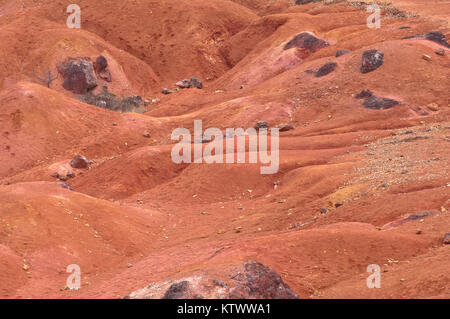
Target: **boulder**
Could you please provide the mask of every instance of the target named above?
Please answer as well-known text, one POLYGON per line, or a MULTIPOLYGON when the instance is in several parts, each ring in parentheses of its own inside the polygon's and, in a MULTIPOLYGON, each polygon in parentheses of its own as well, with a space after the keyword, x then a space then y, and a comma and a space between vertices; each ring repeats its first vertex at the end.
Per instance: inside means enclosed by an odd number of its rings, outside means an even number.
POLYGON ((80 169, 89 167, 89 161, 84 156, 80 155, 76 155, 72 160, 70 163, 71 167, 80 169))
POLYGON ((57 67, 58 71, 62 76, 64 80, 63 87, 67 90, 71 91, 76 94, 86 94, 90 90, 97 86, 97 79, 94 73, 93 65, 89 58, 70 58, 60 63, 57 67))
POLYGON ((361 73, 367 73, 373 71, 377 69, 383 64, 384 60, 384 53, 380 51, 376 50, 368 50, 363 53, 362 58, 361 73))

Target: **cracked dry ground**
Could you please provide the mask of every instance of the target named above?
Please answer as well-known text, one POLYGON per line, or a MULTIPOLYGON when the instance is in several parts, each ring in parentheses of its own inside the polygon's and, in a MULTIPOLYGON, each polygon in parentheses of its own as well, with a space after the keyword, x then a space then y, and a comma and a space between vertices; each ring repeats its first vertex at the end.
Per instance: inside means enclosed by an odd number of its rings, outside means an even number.
POLYGON ((262 274, 281 287, 289 286, 285 293, 274 297, 325 298, 450 298, 450 245, 444 244, 445 234, 450 232, 449 129, 450 50, 436 35, 450 38, 448 0, 398 0, 383 8, 381 29, 368 29, 364 1, 320 1, 296 6, 289 1, 138 0, 131 2, 88 0, 82 3, 83 29, 73 31, 65 26, 67 1, 0 0, 0 238, 0 298, 142 298, 178 295, 187 280, 195 291, 186 290, 186 297, 248 296, 246 288, 256 284, 261 291, 267 281, 257 279, 262 274), (273 127, 288 123, 293 129, 280 133, 280 169, 275 175, 260 175, 260 164, 174 164, 171 159, 171 131, 182 126, 192 130, 194 120, 203 120, 203 128, 252 127, 261 120, 273 127), (99 78, 95 94, 100 93, 103 85, 119 97, 138 95, 150 102, 143 114, 115 112, 81 102, 78 96, 65 89, 61 76, 48 88, 35 82, 33 70, 52 70, 69 57, 106 56, 111 83, 99 78), (378 97, 400 102, 386 109, 368 109, 356 95, 366 88, 378 97), (385 56, 382 65, 367 73, 361 73, 361 58, 366 50, 378 50, 385 56), (161 94, 162 87, 173 90, 177 81, 195 76, 203 81, 203 89, 182 89, 170 94, 161 94), (74 292, 65 288, 70 263, 81 267, 81 289, 74 292), (367 289, 367 268, 371 263, 381 266, 381 289, 367 289), (68 164, 79 153, 91 161, 89 169, 74 169, 68 164), (76 175, 63 182, 53 176, 66 176, 70 170, 76 175), (332 66, 318 77, 316 71, 324 65, 332 66), (312 35, 323 42, 304 44, 312 35), (350 51, 336 58, 338 50, 350 51))

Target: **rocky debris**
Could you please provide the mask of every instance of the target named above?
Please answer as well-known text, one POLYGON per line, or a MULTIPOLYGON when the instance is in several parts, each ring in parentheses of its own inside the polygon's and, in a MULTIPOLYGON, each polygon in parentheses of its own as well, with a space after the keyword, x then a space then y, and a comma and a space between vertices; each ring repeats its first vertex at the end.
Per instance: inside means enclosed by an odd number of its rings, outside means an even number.
POLYGON ((94 69, 97 75, 101 78, 108 82, 110 82, 112 81, 111 74, 109 70, 107 70, 108 63, 106 58, 103 56, 99 56, 94 63, 94 69))
POLYGON ((303 32, 297 35, 284 46, 284 50, 287 50, 295 47, 296 48, 300 48, 305 49, 311 52, 315 52, 320 49, 321 49, 330 45, 329 43, 323 40, 317 38, 311 34, 307 32, 303 32))
POLYGON ((70 166, 74 168, 78 168, 80 169, 89 167, 89 161, 84 156, 80 155, 76 155, 72 160, 70 163, 70 166))
POLYGON ((255 129, 258 130, 264 128, 268 129, 266 128, 268 128, 268 123, 264 121, 258 121, 254 126, 255 129))
POLYGON ((291 130, 292 130, 295 128, 291 125, 286 124, 282 124, 277 126, 279 128, 279 132, 283 132, 291 130))
POLYGON ((249 261, 242 265, 232 267, 228 276, 220 276, 222 280, 215 278, 216 274, 204 273, 194 276, 181 278, 175 281, 171 280, 153 283, 140 290, 133 292, 124 298, 141 299, 155 299, 159 298, 166 299, 198 299, 202 298, 215 299, 296 299, 298 298, 283 281, 281 277, 273 270, 256 261, 249 261), (210 277, 214 277, 211 281, 210 277))
POLYGON ((315 77, 322 77, 326 75, 327 75, 335 70, 337 66, 337 63, 333 62, 328 62, 318 69, 316 73, 315 72, 315 77))
POLYGON ((441 48, 440 48, 434 52, 437 53, 435 54, 442 56, 446 55, 445 54, 445 50, 441 48))
POLYGON ((203 87, 201 80, 195 77, 191 77, 191 81, 190 86, 192 88, 202 89, 203 87))
POLYGON ((69 58, 57 66, 58 71, 62 76, 64 78, 63 87, 67 90, 71 91, 76 94, 86 94, 90 90, 97 86, 97 79, 94 73, 93 65, 89 58, 69 58))
POLYGON ((423 59, 429 62, 432 60, 430 56, 425 54, 422 56, 422 60, 423 59))
POLYGON ((376 97, 377 96, 372 95, 372 96, 366 98, 362 103, 366 108, 379 110, 386 109, 390 108, 398 104, 399 104, 399 102, 393 99, 376 97))
POLYGON ((447 245, 448 244, 450 244, 450 233, 446 233, 444 236, 443 243, 447 245))
POLYGON ((447 48, 450 48, 450 44, 447 41, 445 35, 438 31, 432 31, 426 34, 420 34, 409 36, 402 38, 402 40, 418 38, 422 38, 439 44, 447 48))
POLYGON ((342 50, 339 50, 337 51, 335 56, 338 57, 339 57, 346 54, 352 52, 349 50, 345 50, 346 49, 342 50))
POLYGON ((369 89, 365 89, 363 90, 359 93, 355 95, 355 98, 359 99, 366 98, 373 96, 373 94, 369 89))
POLYGON ((384 53, 378 50, 368 50, 363 53, 362 58, 361 73, 367 73, 373 71, 377 69, 383 64, 384 60, 384 53))

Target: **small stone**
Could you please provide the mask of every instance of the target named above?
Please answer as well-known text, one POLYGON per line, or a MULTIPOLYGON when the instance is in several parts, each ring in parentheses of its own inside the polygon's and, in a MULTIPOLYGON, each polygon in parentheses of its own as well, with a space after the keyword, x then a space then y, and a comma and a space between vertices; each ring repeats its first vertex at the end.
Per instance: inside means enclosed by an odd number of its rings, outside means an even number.
POLYGON ((23 264, 23 270, 28 271, 29 270, 29 266, 27 264, 23 264))
POLYGON ((75 173, 73 171, 69 171, 66 173, 66 177, 70 178, 74 178, 75 177, 75 173))
POLYGON ((143 133, 143 137, 148 138, 152 137, 151 136, 150 132, 146 131, 143 133))
POLYGON ((164 94, 170 94, 173 92, 171 91, 167 88, 163 88, 161 92, 164 94))
POLYGON ((446 233, 444 236, 443 243, 447 245, 448 244, 450 244, 450 233, 446 233))
POLYGON ((398 104, 399 104, 399 102, 395 100, 387 98, 380 98, 375 96, 371 96, 371 97, 366 98, 363 103, 363 104, 366 108, 373 109, 381 110, 390 108, 398 104))
POLYGON ((335 204, 336 209, 337 208, 343 205, 343 203, 342 202, 338 202, 336 203, 335 204))
POLYGON ((439 106, 435 103, 431 103, 427 105, 427 108, 433 111, 437 111, 439 110, 439 106))
POLYGON ((127 266, 128 268, 132 268, 134 266, 130 263, 128 263, 127 266))
POLYGON ((430 56, 425 54, 422 56, 423 59, 430 62, 432 60, 430 56))
POLYGON ((417 234, 419 235, 423 233, 422 232, 421 230, 417 230, 416 233, 417 234))
POLYGON ((325 208, 321 208, 320 212, 322 213, 320 214, 326 214, 327 213, 327 209, 325 208))
POLYGON ((261 121, 257 122, 254 126, 254 128, 258 130, 262 128, 266 128, 267 130, 268 126, 268 123, 264 121, 261 121))
POLYGON ((441 48, 440 48, 434 52, 437 53, 435 54, 442 56, 446 55, 445 54, 445 50, 441 48))

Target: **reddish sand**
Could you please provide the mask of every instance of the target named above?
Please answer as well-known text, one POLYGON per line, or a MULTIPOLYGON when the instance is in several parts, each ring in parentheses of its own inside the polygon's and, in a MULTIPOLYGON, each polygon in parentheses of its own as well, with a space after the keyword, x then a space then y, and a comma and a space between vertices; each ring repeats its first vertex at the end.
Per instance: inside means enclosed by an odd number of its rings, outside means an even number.
POLYGON ((391 0, 394 6, 406 13, 404 18, 384 9, 381 29, 370 29, 365 25, 368 14, 361 5, 312 3, 294 7, 291 1, 240 0, 230 1, 188 0, 82 1, 82 29, 76 30, 66 28, 66 7, 74 1, 0 0, 0 298, 121 298, 152 283, 208 273, 211 278, 227 277, 230 267, 253 259, 275 270, 299 298, 450 298, 450 246, 443 243, 445 234, 450 232, 450 89, 450 49, 423 39, 400 40, 404 37, 439 30, 450 40, 448 0, 391 0), (280 133, 280 169, 275 175, 260 175, 260 164, 174 164, 171 159, 171 130, 180 127, 193 128, 193 120, 203 120, 203 128, 252 127, 258 121, 267 121, 271 127, 289 123, 295 129, 280 133), (146 114, 118 113, 80 102, 74 94, 64 89, 61 76, 48 88, 36 82, 33 74, 52 69, 67 57, 95 57, 103 54, 108 60, 113 82, 100 81, 96 93, 105 85, 118 96, 139 95, 150 102, 146 114), (401 104, 386 110, 368 110, 352 95, 369 88, 376 96, 399 100, 401 104), (295 48, 284 50, 285 44, 304 31, 328 42, 330 46, 311 52, 295 48), (384 63, 379 69, 363 75, 360 71, 362 52, 374 48, 384 52, 384 63), (186 89, 167 95, 160 93, 163 86, 173 90, 177 81, 194 76, 203 80, 203 89, 186 89), (74 291, 64 289, 70 263, 81 266, 81 289, 74 291), (381 265, 381 288, 369 289, 366 284, 368 264, 381 265), (331 61, 338 64, 335 71, 321 78, 305 72, 331 61), (89 169, 72 169, 68 163, 79 153, 92 161, 89 169), (74 171, 75 177, 66 181, 74 190, 63 189, 51 174, 74 171), (343 48, 352 51, 336 59, 335 53, 343 48), (435 53, 439 47, 445 50, 444 57, 435 53), (431 212, 418 218, 407 217, 424 212, 431 212))

